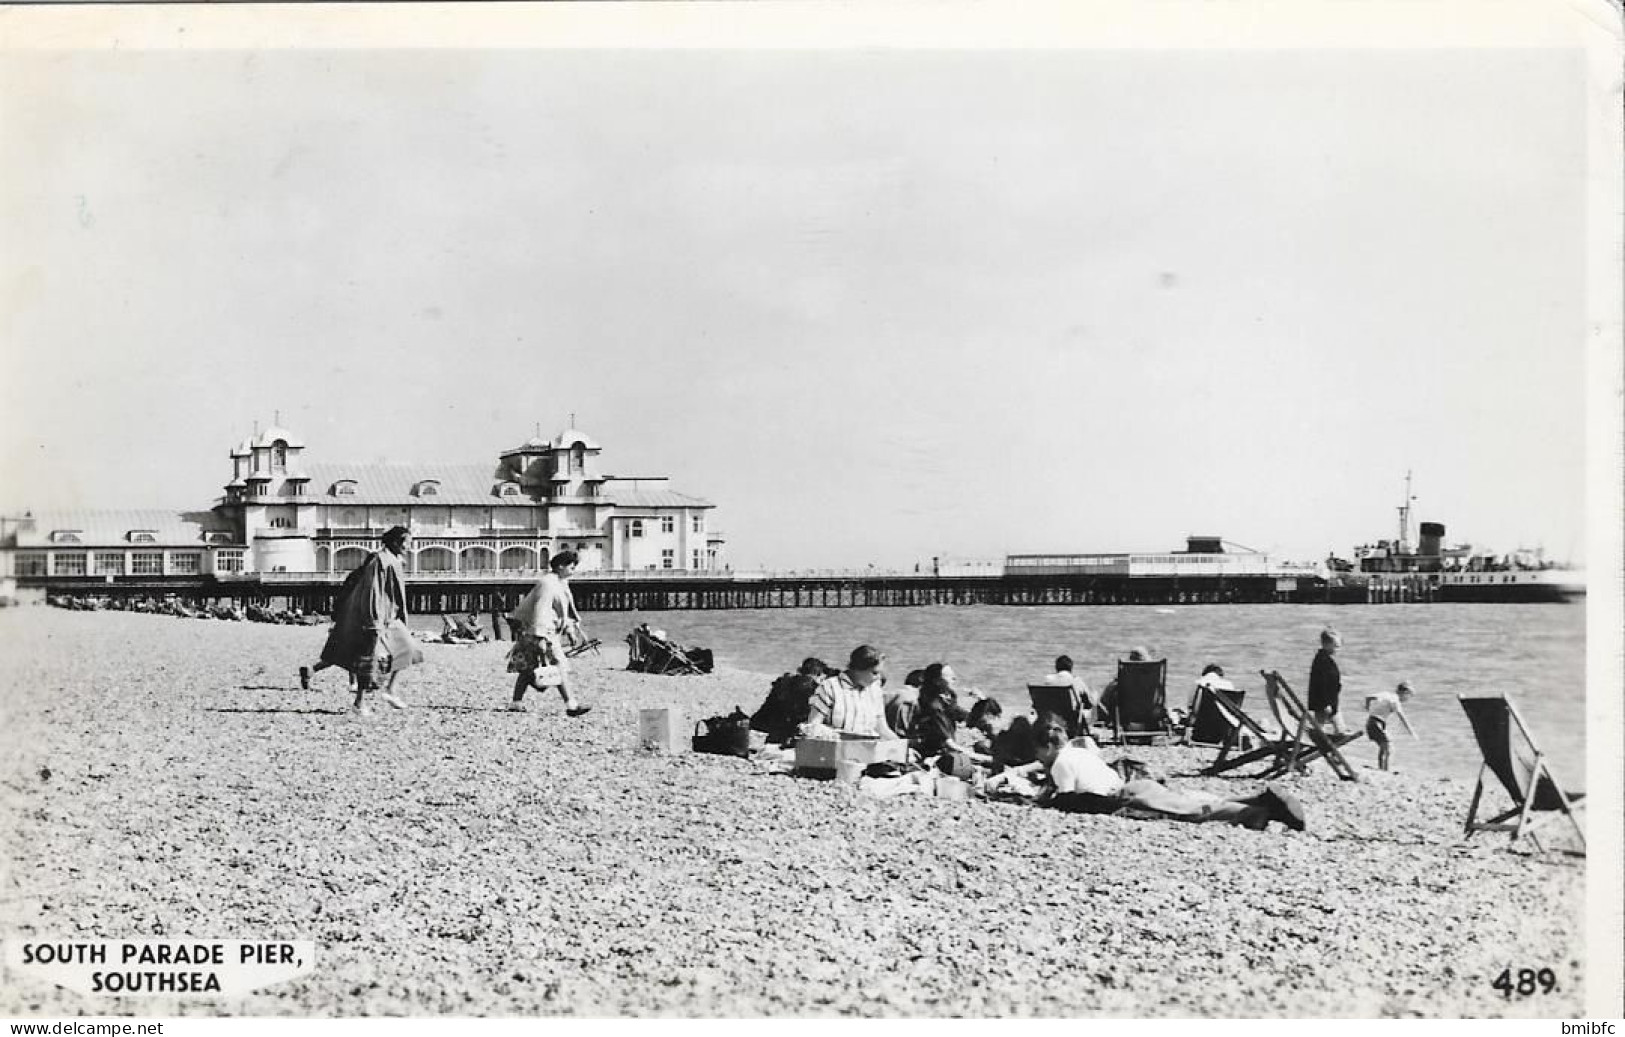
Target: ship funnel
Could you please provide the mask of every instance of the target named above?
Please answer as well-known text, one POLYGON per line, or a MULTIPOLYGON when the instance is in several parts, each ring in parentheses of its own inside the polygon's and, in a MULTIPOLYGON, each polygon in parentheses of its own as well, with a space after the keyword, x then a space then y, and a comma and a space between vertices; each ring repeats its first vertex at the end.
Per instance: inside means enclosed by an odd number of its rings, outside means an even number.
POLYGON ((1439 557, 1441 553, 1441 546, 1445 533, 1445 525, 1435 522, 1422 522, 1420 526, 1420 533, 1418 555, 1426 557, 1439 557))

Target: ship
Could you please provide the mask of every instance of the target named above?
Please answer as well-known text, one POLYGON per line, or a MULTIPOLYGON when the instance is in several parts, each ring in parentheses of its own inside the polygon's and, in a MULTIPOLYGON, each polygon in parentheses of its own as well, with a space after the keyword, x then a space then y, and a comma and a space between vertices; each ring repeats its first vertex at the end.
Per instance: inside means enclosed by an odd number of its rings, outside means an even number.
MULTIPOLYGON (((1407 471, 1404 501, 1398 506, 1399 538, 1355 547, 1358 578, 1370 583, 1405 585, 1426 590, 1429 599, 1440 602, 1539 603, 1570 601, 1585 596, 1586 582, 1584 571, 1547 560, 1542 549, 1520 549, 1504 556, 1462 543, 1445 546, 1446 527, 1440 522, 1420 521, 1414 551, 1409 537, 1412 508, 1411 474, 1407 471)), ((1332 569, 1344 568, 1334 559, 1328 561, 1332 569)))

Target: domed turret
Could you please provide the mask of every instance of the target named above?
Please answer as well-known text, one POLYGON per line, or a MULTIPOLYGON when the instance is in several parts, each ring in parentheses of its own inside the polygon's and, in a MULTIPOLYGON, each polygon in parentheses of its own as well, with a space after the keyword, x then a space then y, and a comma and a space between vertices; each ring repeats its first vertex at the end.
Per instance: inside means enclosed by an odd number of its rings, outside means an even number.
POLYGON ((556 450, 565 450, 573 448, 578 444, 589 450, 600 450, 601 448, 597 443, 584 433, 572 427, 560 432, 552 442, 551 447, 556 450))

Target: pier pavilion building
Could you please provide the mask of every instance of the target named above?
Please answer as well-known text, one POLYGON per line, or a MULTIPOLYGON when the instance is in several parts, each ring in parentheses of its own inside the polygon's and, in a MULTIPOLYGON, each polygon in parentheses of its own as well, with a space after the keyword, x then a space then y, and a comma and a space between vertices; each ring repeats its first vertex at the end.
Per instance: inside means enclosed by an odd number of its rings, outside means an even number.
POLYGON ((21 579, 228 576, 247 573, 343 573, 360 564, 390 526, 405 525, 414 534, 405 563, 409 572, 469 578, 540 571, 555 552, 569 547, 581 555, 580 572, 671 570, 701 573, 723 571, 725 539, 712 520, 713 503, 672 489, 665 477, 620 477, 602 473, 599 443, 573 427, 548 440, 538 437, 501 452, 493 464, 342 463, 306 458, 304 440, 286 428, 272 427, 247 438, 230 451, 231 475, 221 499, 208 511, 42 512, 8 519, 0 532, 0 573, 21 579))

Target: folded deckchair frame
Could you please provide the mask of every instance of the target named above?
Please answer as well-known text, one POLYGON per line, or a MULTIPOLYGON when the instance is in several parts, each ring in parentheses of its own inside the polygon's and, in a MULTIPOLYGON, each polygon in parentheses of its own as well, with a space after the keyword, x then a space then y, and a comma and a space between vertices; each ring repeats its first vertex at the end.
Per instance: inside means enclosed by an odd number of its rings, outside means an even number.
POLYGON ((575 658, 590 651, 594 654, 600 654, 601 642, 598 638, 593 638, 569 648, 564 653, 567 658, 575 658))
POLYGON ((662 675, 677 674, 682 675, 703 674, 704 670, 688 656, 686 652, 674 642, 657 638, 643 626, 632 629, 626 639, 629 646, 628 670, 662 675))
POLYGON ((1585 855, 1585 835, 1574 812, 1584 793, 1566 793, 1556 779, 1544 752, 1540 750, 1510 698, 1504 695, 1487 696, 1457 696, 1473 728, 1483 759, 1465 825, 1464 836, 1469 838, 1478 831, 1511 831, 1510 847, 1526 835, 1540 853, 1545 851, 1535 830, 1538 826, 1568 818, 1580 843, 1580 855, 1585 855), (1512 807, 1484 821, 1475 820, 1485 788, 1485 772, 1493 773, 1512 800, 1512 807))
MULTIPOLYGON (((601 641, 595 637, 585 642, 566 649, 563 654, 568 658, 573 658, 590 651, 596 654, 600 654, 601 641)), ((516 642, 520 639, 523 630, 517 621, 510 615, 504 618, 508 627, 510 640, 516 642)), ((630 646, 631 640, 629 636, 628 641, 630 646)))
POLYGON ((1257 721, 1243 710, 1240 704, 1215 694, 1210 700, 1232 725, 1231 736, 1222 744, 1218 758, 1201 773, 1209 775, 1219 775, 1264 760, 1270 760, 1270 767, 1258 777, 1267 779, 1283 775, 1289 770, 1304 772, 1306 760, 1298 750, 1292 739, 1272 735, 1257 721), (1239 743, 1244 734, 1250 734, 1256 746, 1231 758, 1230 753, 1239 743))
POLYGON ((1067 726, 1068 738, 1074 738, 1091 733, 1089 718, 1080 715, 1073 708, 1074 690, 1071 686, 1039 683, 1026 685, 1035 715, 1050 712, 1063 718, 1067 726))
POLYGON ((1119 660, 1110 718, 1114 740, 1119 744, 1125 744, 1131 740, 1144 740, 1151 744, 1158 737, 1172 738, 1173 729, 1166 707, 1166 659, 1151 661, 1119 660))
POLYGON ((1282 729, 1284 738, 1291 738, 1289 769, 1302 770, 1299 764, 1321 759, 1343 780, 1358 781, 1358 774, 1341 753, 1341 747, 1362 737, 1359 733, 1333 737, 1324 731, 1279 672, 1261 670, 1260 674, 1265 682, 1265 693, 1272 712, 1282 729))

